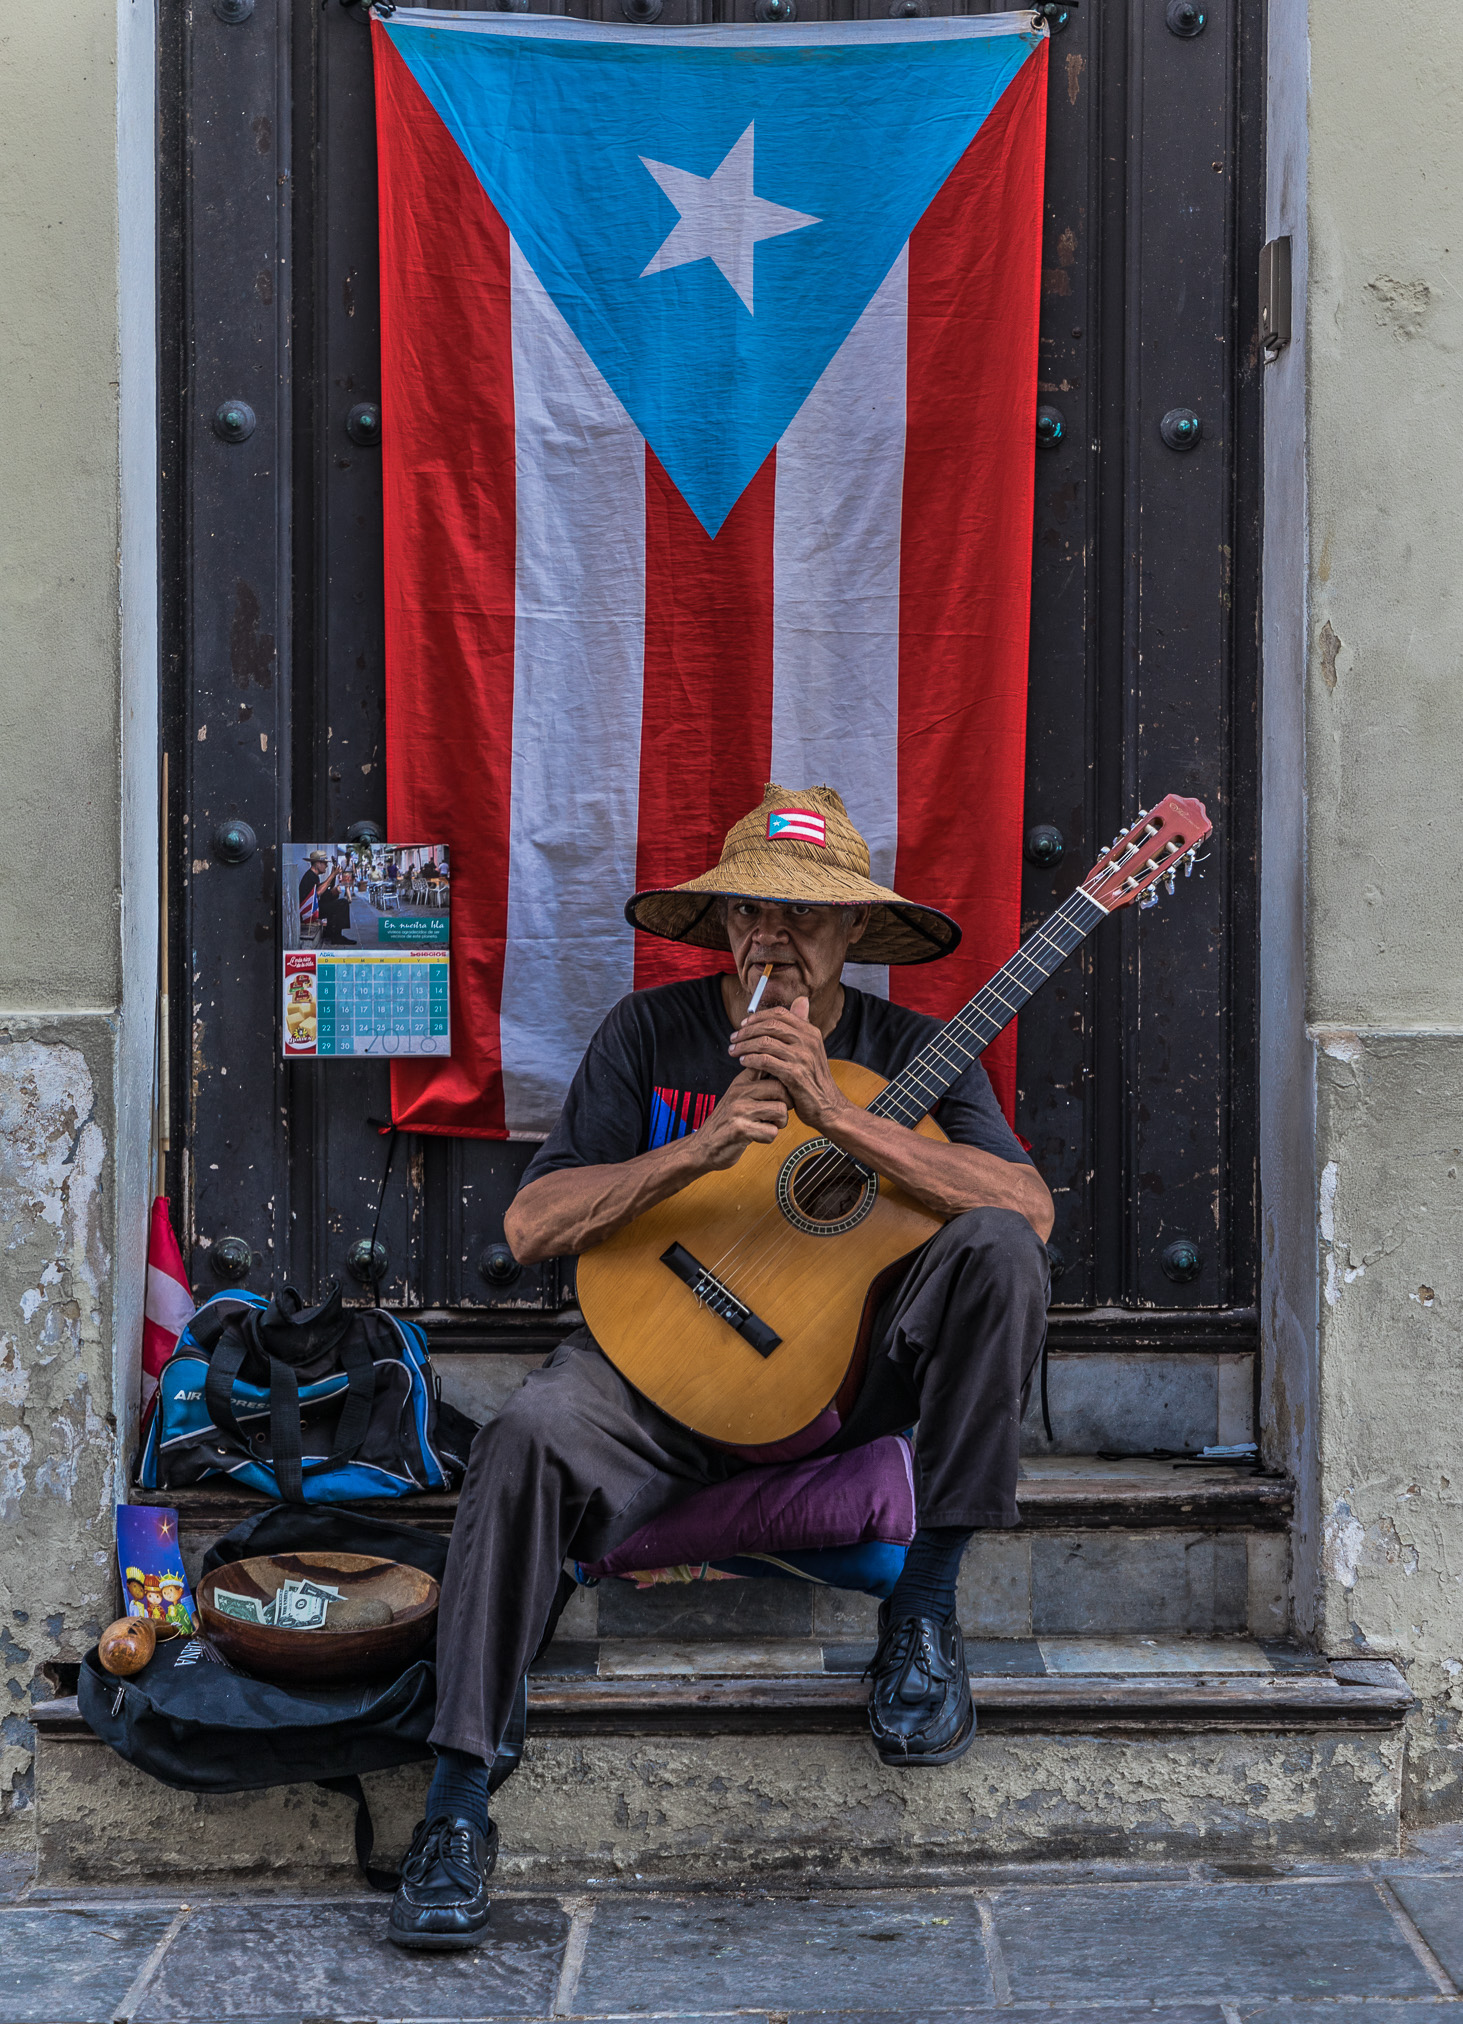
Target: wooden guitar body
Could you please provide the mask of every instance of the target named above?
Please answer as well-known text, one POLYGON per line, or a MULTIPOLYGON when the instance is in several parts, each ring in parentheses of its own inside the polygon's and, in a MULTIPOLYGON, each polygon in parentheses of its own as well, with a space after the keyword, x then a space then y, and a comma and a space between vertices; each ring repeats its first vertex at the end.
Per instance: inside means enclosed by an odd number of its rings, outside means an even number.
MULTIPOLYGON (((813 1219, 798 1210, 798 1172, 811 1176, 820 1136, 793 1115, 774 1143, 749 1146, 735 1166, 705 1175, 579 1258, 578 1302, 596 1342, 626 1380, 666 1414, 714 1443, 755 1449, 790 1440, 812 1424, 836 1396, 855 1355, 867 1294, 879 1275, 937 1233, 941 1220, 883 1177, 873 1177, 840 1216, 813 1219), (765 1354, 687 1283, 685 1258, 675 1270, 663 1258, 677 1244, 781 1341, 765 1354), (798 1225, 813 1220, 821 1235, 798 1225)), ((832 1061, 833 1078, 849 1100, 866 1108, 887 1085, 882 1077, 852 1062, 832 1061)), ((945 1137, 927 1116, 915 1128, 927 1138, 945 1137)), ((806 1181, 806 1199, 820 1209, 816 1188, 806 1181)))

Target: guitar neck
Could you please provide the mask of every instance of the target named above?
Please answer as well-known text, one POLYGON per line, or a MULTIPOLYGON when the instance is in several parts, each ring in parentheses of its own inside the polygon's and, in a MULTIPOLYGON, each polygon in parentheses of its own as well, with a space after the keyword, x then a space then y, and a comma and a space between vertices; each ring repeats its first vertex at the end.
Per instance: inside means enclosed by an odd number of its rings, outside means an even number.
POLYGON ((1107 910, 1079 887, 869 1105, 870 1112, 912 1126, 924 1117, 997 1035, 1107 915, 1107 910))

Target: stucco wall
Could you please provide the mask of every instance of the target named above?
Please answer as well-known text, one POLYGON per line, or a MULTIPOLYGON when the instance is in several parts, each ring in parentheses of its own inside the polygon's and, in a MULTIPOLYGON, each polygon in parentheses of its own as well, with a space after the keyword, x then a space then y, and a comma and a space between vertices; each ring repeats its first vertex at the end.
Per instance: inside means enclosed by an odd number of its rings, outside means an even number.
POLYGON ((50 1690, 38 1669, 48 1660, 78 1658, 114 1609, 113 1512, 139 1333, 155 941, 146 899, 131 934, 123 935, 123 882, 152 891, 155 745, 153 423, 152 0, 51 0, 0 8, 0 509, 0 940, 0 1847, 29 1836, 32 1742, 27 1707, 50 1690), (119 65, 130 112, 119 126, 119 65))
POLYGON ((1463 1258, 1463 887, 1455 857, 1463 802, 1463 591, 1457 559, 1463 527, 1463 109, 1444 46, 1421 16, 1380 14, 1368 0, 1311 0, 1310 35, 1308 391, 1309 585, 1307 696, 1309 823, 1308 1003, 1317 1103, 1314 1174, 1319 1272, 1317 1394, 1322 1565, 1312 1606, 1328 1650, 1369 1645, 1403 1660, 1425 1704, 1410 1738, 1408 1802, 1415 1817, 1463 1810, 1463 1258))
POLYGON ((0 345, 6 364, 0 411, 0 864, 0 1005, 46 1010, 113 1006, 118 996, 120 845, 118 816, 119 652, 116 31, 114 9, 103 0, 49 0, 45 6, 7 5, 0 12, 0 345))

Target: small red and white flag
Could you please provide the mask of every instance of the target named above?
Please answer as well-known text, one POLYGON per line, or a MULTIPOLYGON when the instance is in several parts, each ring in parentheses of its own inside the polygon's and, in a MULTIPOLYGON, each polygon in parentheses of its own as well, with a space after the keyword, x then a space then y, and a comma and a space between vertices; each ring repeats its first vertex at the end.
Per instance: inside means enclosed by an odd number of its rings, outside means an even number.
POLYGON ((171 1223, 167 1198, 159 1194, 152 1206, 148 1246, 146 1291, 142 1349, 142 1408, 144 1423, 151 1410, 161 1372, 173 1352, 178 1337, 196 1309, 178 1244, 171 1223))
POLYGON ((826 822, 817 812, 798 809, 783 809, 769 812, 767 833, 770 840, 786 839, 808 842, 826 848, 826 822))

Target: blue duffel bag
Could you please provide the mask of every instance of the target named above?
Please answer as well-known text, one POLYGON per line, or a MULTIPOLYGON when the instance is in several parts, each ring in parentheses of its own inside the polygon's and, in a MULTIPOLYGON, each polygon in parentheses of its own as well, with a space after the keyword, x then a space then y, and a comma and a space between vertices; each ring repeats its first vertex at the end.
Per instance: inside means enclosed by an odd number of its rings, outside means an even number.
POLYGON ((347 1309, 334 1283, 321 1303, 309 1309, 291 1286, 272 1299, 240 1289, 215 1295, 194 1313, 162 1373, 138 1468, 138 1482, 149 1490, 179 1489, 222 1476, 274 1500, 294 1504, 359 1502, 455 1488, 464 1472, 475 1423, 442 1401, 424 1333, 416 1324, 379 1309, 347 1309))

